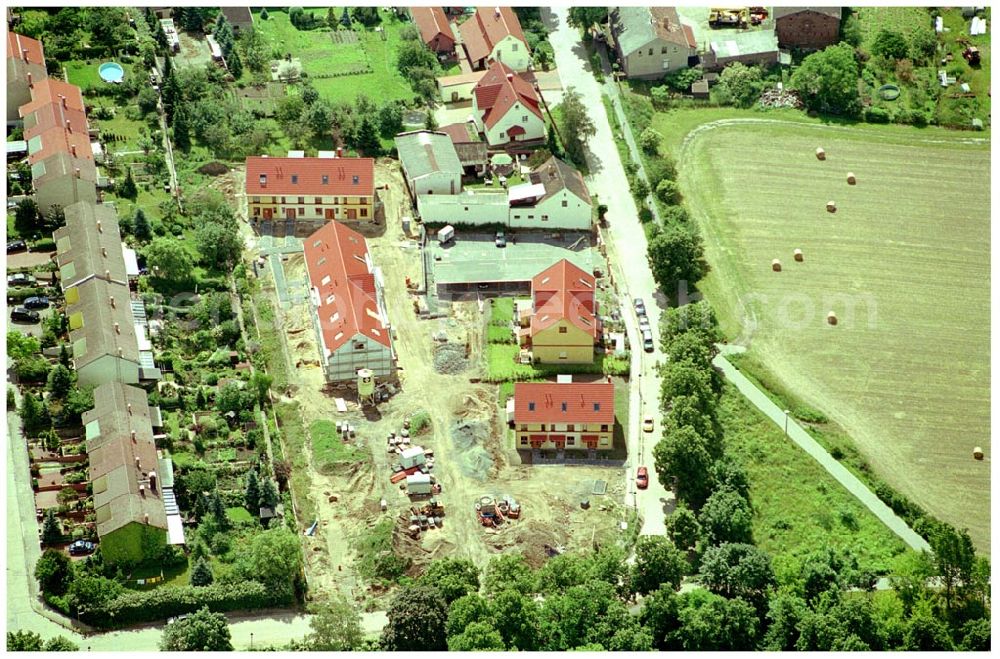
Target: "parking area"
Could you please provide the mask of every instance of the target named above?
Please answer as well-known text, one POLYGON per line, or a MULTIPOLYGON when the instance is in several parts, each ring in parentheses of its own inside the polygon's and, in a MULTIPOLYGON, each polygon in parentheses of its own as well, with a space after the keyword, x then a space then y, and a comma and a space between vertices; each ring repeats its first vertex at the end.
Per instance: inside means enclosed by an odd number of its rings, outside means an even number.
POLYGON ((26 335, 41 338, 44 330, 44 321, 53 314, 53 309, 51 305, 46 309, 36 309, 39 315, 39 322, 34 322, 16 321, 10 318, 17 304, 8 304, 8 311, 7 313, 11 328, 26 335))

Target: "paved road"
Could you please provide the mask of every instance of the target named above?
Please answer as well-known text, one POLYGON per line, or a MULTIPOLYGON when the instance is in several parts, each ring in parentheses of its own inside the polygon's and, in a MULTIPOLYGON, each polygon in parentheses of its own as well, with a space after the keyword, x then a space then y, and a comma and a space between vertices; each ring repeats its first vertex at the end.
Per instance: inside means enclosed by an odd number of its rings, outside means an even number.
POLYGON ((587 179, 588 188, 608 207, 609 258, 618 271, 618 284, 626 298, 622 303, 633 352, 631 387, 632 413, 628 443, 626 505, 637 507, 642 518, 642 535, 661 535, 665 533, 665 515, 673 509, 674 497, 659 482, 653 467, 652 450, 660 433, 641 433, 639 418, 649 414, 659 421, 659 376, 655 365, 663 358, 658 345, 653 353, 643 353, 636 319, 631 310, 631 298, 644 298, 655 337, 665 300, 658 291, 647 262, 647 244, 636 206, 627 188, 627 178, 615 144, 615 138, 601 99, 602 87, 594 77, 578 31, 566 23, 567 7, 542 10, 544 21, 551 31, 549 37, 554 49, 556 65, 565 88, 573 87, 582 95, 597 131, 589 141, 587 159, 590 173, 587 179), (648 490, 636 490, 634 481, 635 471, 640 464, 649 467, 650 482, 648 490))
POLYGON ((787 436, 813 458, 891 530, 913 549, 919 551, 932 551, 927 541, 916 533, 863 483, 834 458, 793 419, 787 419, 782 409, 726 359, 726 355, 744 352, 743 346, 723 345, 713 362, 750 402, 780 427, 787 425, 787 436))

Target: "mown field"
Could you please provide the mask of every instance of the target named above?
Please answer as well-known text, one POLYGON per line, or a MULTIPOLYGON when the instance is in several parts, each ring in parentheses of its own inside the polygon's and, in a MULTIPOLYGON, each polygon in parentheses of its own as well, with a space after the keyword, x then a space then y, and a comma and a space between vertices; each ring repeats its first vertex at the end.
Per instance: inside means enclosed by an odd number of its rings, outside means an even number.
POLYGON ((881 476, 934 515, 960 527, 967 527, 980 550, 989 550, 989 463, 972 460, 972 447, 981 445, 989 456, 989 300, 990 244, 989 143, 977 143, 975 134, 876 126, 852 127, 759 121, 698 129, 680 151, 681 182, 692 213, 700 222, 712 271, 700 287, 715 306, 727 336, 747 343, 753 356, 798 397, 846 429, 881 476), (834 328, 825 321, 828 310, 836 311, 840 323, 834 328), (813 154, 818 146, 826 148, 828 159, 821 163, 813 154), (827 200, 837 201, 836 215, 824 210, 827 200), (771 259, 781 259, 783 272, 772 272, 771 259), (796 248, 804 250, 804 263, 792 261, 796 248), (858 176, 856 187, 845 182, 849 170, 858 176))

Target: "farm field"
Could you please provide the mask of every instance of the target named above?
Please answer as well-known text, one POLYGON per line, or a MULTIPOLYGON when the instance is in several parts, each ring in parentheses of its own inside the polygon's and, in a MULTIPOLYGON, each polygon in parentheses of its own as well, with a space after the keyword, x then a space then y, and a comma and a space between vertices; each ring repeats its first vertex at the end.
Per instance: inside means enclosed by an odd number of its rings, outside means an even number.
MULTIPOLYGON (((301 61, 304 72, 321 96, 331 101, 340 102, 350 101, 363 94, 378 103, 389 100, 410 98, 413 92, 396 67, 396 48, 400 40, 399 32, 406 23, 393 17, 391 12, 382 11, 382 26, 386 38, 355 23, 355 31, 338 31, 336 41, 332 31, 324 27, 311 30, 299 30, 291 25, 287 12, 276 10, 269 11, 267 20, 260 20, 259 10, 254 10, 254 22, 275 54, 290 54, 301 61)), ((311 8, 311 13, 322 18, 326 17, 326 8, 311 8)), ((339 17, 342 8, 335 8, 339 17)))
POLYGON ((937 517, 969 530, 979 550, 989 551, 989 463, 972 460, 972 447, 981 445, 989 456, 989 286, 990 256, 989 139, 937 130, 858 128, 748 119, 706 125, 689 135, 679 153, 682 187, 705 236, 712 272, 700 287, 715 306, 726 335, 749 346, 751 354, 796 395, 846 429, 882 477, 937 517), (828 310, 836 311, 840 323, 835 328, 825 322, 828 310), (821 163, 814 153, 818 145, 826 148, 827 160, 821 163), (804 263, 793 262, 792 251, 803 249, 804 263), (857 174, 857 186, 846 184, 847 171, 857 174), (827 200, 837 201, 836 214, 825 211, 827 200), (784 271, 772 272, 771 261, 778 258, 784 271))

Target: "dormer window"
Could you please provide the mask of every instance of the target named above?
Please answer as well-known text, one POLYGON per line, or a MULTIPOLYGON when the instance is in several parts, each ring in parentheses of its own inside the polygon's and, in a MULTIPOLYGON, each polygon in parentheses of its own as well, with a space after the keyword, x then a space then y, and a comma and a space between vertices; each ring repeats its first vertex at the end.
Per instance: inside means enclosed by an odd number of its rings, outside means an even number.
POLYGON ((356 185, 359 184, 359 177, 358 175, 354 175, 353 177, 352 175, 352 184, 356 185))
POLYGON ((259 183, 262 187, 266 186, 267 180, 267 175, 262 173, 259 177, 259 183))
POLYGON ((298 177, 296 174, 292 174, 294 175, 291 175, 291 183, 293 184, 297 184, 298 182, 298 177))
POLYGON ((561 405, 561 410, 562 412, 566 412, 567 410, 567 404, 566 402, 562 402, 561 405))
POLYGON ((322 175, 321 183, 326 186, 329 182, 329 176, 327 175, 322 175))
POLYGON ((531 411, 535 411, 535 403, 533 402, 529 402, 528 405, 528 410, 531 411))

